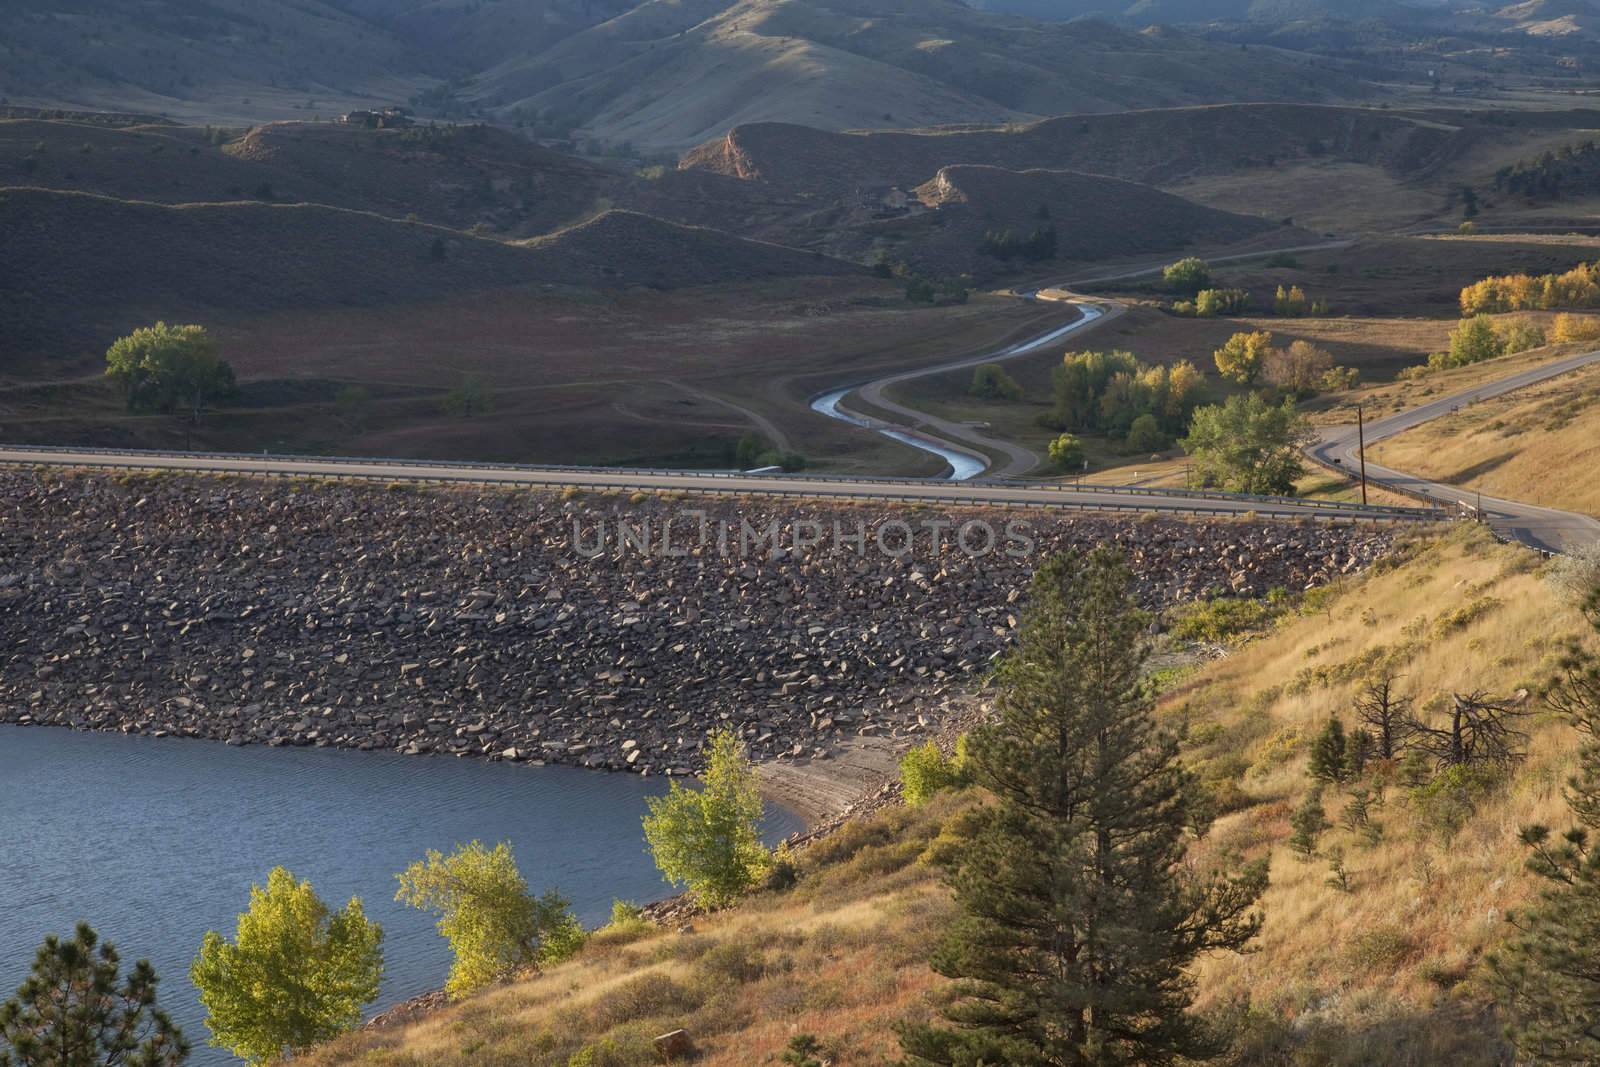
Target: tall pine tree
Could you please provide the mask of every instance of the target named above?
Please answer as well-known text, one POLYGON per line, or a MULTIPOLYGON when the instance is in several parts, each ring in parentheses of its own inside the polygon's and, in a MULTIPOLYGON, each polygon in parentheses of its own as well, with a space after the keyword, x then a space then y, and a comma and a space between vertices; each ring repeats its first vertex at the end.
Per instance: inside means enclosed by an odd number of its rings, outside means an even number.
POLYGON ((1016 646, 999 668, 998 719, 971 736, 968 757, 976 779, 998 802, 985 808, 948 876, 961 914, 931 958, 935 971, 957 980, 945 1016, 953 1026, 906 1026, 901 1043, 913 1062, 955 1067, 1156 1064, 1215 1055, 1220 1045, 1188 1011, 1194 992, 1186 967, 1204 951, 1241 949, 1258 931, 1261 919, 1253 908, 1267 884, 1264 864, 1238 874, 1193 875, 1183 868, 1190 789, 1172 736, 1158 729, 1141 689, 1142 619, 1130 592, 1131 575, 1119 553, 1105 547, 1088 556, 1054 557, 1037 571, 1016 646))
MULTIPOLYGON (((1555 840, 1548 828, 1539 824, 1522 829, 1521 839, 1530 849, 1528 868, 1549 882, 1541 900, 1527 911, 1506 916, 1517 932, 1503 948, 1485 958, 1490 982, 1509 1021, 1507 1032, 1522 1055, 1532 1062, 1556 1064, 1592 1064, 1600 1062, 1600 893, 1600 658, 1575 643, 1560 661, 1560 673, 1546 694, 1549 704, 1586 738, 1580 750, 1578 773, 1568 782, 1567 799, 1576 824, 1555 840)), ((1584 604, 1592 625, 1600 632, 1600 588, 1584 604)))
POLYGON ((187 1059, 190 1049, 178 1028, 156 1005, 157 977, 148 961, 138 961, 127 975, 121 974, 119 956, 110 943, 101 941, 89 925, 80 923, 70 941, 50 934, 38 950, 32 971, 12 999, 0 1005, 0 1067, 177 1067, 187 1059))

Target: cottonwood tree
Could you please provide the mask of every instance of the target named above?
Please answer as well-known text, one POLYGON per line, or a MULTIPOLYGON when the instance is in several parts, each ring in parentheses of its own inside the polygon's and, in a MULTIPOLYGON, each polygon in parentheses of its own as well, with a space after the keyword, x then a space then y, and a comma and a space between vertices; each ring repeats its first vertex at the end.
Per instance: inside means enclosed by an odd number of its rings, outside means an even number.
POLYGON ((187 411, 192 426, 197 424, 206 406, 230 397, 236 387, 232 366, 217 357, 216 345, 201 325, 170 326, 160 321, 116 341, 106 352, 106 375, 123 388, 128 407, 133 411, 187 411))
POLYGON ((101 941, 89 924, 79 923, 70 941, 50 934, 38 950, 31 971, 13 998, 0 1005, 0 1067, 175 1067, 187 1059, 190 1049, 179 1028, 156 1005, 157 976, 148 961, 140 960, 125 978, 120 973, 120 961, 113 945, 101 941))
POLYGON ((1417 747, 1432 757, 1440 769, 1478 764, 1507 764, 1519 761, 1524 757, 1517 747, 1527 736, 1511 725, 1528 713, 1507 700, 1493 700, 1480 690, 1469 694, 1453 694, 1451 709, 1444 724, 1438 727, 1418 718, 1412 718, 1409 725, 1417 747))
POLYGON ((1295 483, 1304 473, 1300 449, 1314 435, 1309 425, 1288 400, 1278 406, 1270 405, 1257 394, 1229 397, 1224 404, 1199 408, 1194 414, 1187 437, 1179 443, 1193 456, 1198 473, 1209 484, 1221 485, 1231 491, 1256 494, 1293 494, 1295 483))
POLYGON ((252 886, 249 909, 238 917, 234 941, 213 930, 207 933, 191 969, 191 979, 199 992, 213 1046, 226 1048, 251 1064, 264 1064, 305 1050, 361 1023, 361 1009, 377 997, 383 967, 382 928, 366 919, 360 899, 352 898, 342 911, 332 912, 307 881, 299 881, 286 868, 272 869, 265 885, 252 886))
POLYGON ((1285 393, 1300 396, 1310 396, 1318 390, 1327 374, 1334 366, 1333 356, 1327 350, 1304 340, 1296 340, 1286 348, 1273 347, 1267 354, 1264 361, 1263 374, 1266 381, 1285 393))
POLYGON ((1235 333, 1222 347, 1214 352, 1214 362, 1222 376, 1238 383, 1248 385, 1255 383, 1267 366, 1268 358, 1273 350, 1273 335, 1265 330, 1245 333, 1235 333))
POLYGON ((706 769, 700 789, 674 782, 667 796, 650 798, 642 826, 657 866, 673 885, 686 885, 702 907, 717 908, 731 903, 756 883, 770 866, 770 855, 761 840, 760 829, 764 808, 755 772, 741 743, 732 731, 722 730, 711 735, 706 750, 706 769))
POLYGON ((1186 969, 1203 952, 1241 949, 1257 934, 1262 917, 1253 909, 1267 883, 1264 863, 1237 874, 1219 869, 1199 873, 1186 866, 1186 829, 1194 791, 1177 758, 1177 740, 1156 726, 1140 683, 1145 619, 1132 600, 1130 572, 1118 552, 1104 547, 1089 556, 1057 556, 1038 568, 1015 646, 998 668, 997 722, 973 731, 968 748, 974 778, 996 798, 977 812, 962 848, 953 851, 945 871, 960 913, 930 958, 934 970, 957 981, 944 1017, 950 1025, 901 1026, 901 1045, 913 1063, 1039 1065, 1162 1064, 1219 1053, 1219 1044, 1189 1013, 1194 987, 1186 969))
POLYGON ((1394 760, 1404 749, 1412 733, 1412 699, 1397 692, 1395 678, 1386 675, 1367 682, 1355 699, 1354 708, 1358 718, 1372 733, 1377 755, 1384 760, 1394 760))
POLYGON ((454 957, 445 990, 456 999, 527 969, 565 959, 581 948, 585 933, 569 909, 569 902, 553 890, 535 899, 518 868, 510 845, 503 842, 491 849, 474 840, 447 856, 433 849, 399 875, 396 900, 438 915, 438 930, 449 941, 454 957))
POLYGON ((1211 276, 1208 264, 1198 257, 1188 257, 1167 266, 1163 271, 1163 280, 1171 289, 1192 296, 1209 287, 1211 282, 1211 276))

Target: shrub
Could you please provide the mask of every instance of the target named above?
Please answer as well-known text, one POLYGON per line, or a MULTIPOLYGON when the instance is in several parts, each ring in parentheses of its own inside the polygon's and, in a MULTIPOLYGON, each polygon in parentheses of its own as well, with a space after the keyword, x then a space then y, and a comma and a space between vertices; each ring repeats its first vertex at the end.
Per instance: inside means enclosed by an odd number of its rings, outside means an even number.
POLYGON ((1484 764, 1464 764, 1447 768, 1429 781, 1411 789, 1409 796, 1415 818, 1425 828, 1447 839, 1455 836, 1476 811, 1481 802, 1501 784, 1503 774, 1499 768, 1484 764))
POLYGON ((334 914, 316 895, 309 882, 298 881, 282 866, 270 872, 265 886, 252 886, 250 908, 239 916, 233 943, 215 931, 207 932, 190 971, 205 1008, 213 1045, 228 1049, 253 1065, 276 1061, 284 1052, 299 1053, 361 1023, 361 1008, 377 997, 383 964, 381 928, 366 919, 360 900, 352 899, 344 910, 334 914))
POLYGON ((1155 416, 1147 413, 1139 416, 1134 420, 1128 431, 1127 445, 1133 452, 1157 452, 1167 447, 1170 442, 1160 428, 1155 416))
POLYGON ((588 935, 587 942, 591 949, 600 949, 624 946, 656 932, 657 926, 643 915, 643 911, 638 905, 622 900, 613 900, 610 921, 588 935))
POLYGON ((921 806, 938 792, 967 784, 964 737, 953 756, 947 758, 943 755, 934 741, 930 740, 908 751, 899 763, 906 802, 913 806, 921 806))
POLYGON ((1236 598, 1218 598, 1181 605, 1174 609, 1169 626, 1172 635, 1182 640, 1223 643, 1241 635, 1265 629, 1275 616, 1267 604, 1259 600, 1236 598))
POLYGON ((1197 294, 1192 305, 1192 313, 1203 318, 1238 315, 1244 311, 1250 294, 1243 289, 1204 289, 1197 294))
POLYGON ((1392 973, 1415 954, 1417 949, 1416 943, 1406 930, 1395 926, 1379 926, 1358 934, 1352 939, 1346 952, 1347 957, 1353 966, 1367 971, 1392 973))
POLYGON ((1563 313, 1555 316, 1550 333, 1550 340, 1554 343, 1573 343, 1600 340, 1600 317, 1563 313))
POLYGON ((1188 257, 1166 267, 1163 271, 1163 280, 1167 286, 1175 291, 1192 295, 1208 288, 1211 278, 1209 267, 1205 261, 1197 257, 1188 257))
POLYGON ((1081 441, 1073 434, 1063 433, 1050 442, 1048 449, 1049 458, 1059 471, 1079 470, 1084 464, 1084 451, 1081 441))
POLYGON ((770 857, 759 836, 763 805, 754 769, 736 735, 724 729, 709 738, 704 785, 697 790, 674 781, 668 796, 651 798, 642 826, 658 867, 672 884, 686 884, 702 907, 724 907, 746 891, 766 872, 770 857))
POLYGON ((997 363, 985 363, 977 366, 974 371, 969 393, 979 398, 1013 400, 1020 399, 1023 394, 1022 387, 997 363))
POLYGON ((1317 382, 1318 390, 1325 392, 1335 392, 1352 390, 1358 386, 1360 381, 1360 373, 1356 368, 1345 366, 1333 366, 1325 371, 1317 382))
POLYGON ((1504 354, 1514 354, 1546 346, 1547 341, 1546 334, 1543 328, 1531 320, 1518 318, 1500 325, 1497 330, 1501 340, 1501 347, 1504 354))
POLYGON ((503 842, 490 849, 475 840, 446 856, 434 850, 400 874, 396 899, 411 906, 438 914, 438 931, 449 940, 455 958, 445 987, 452 997, 459 998, 528 967, 557 962, 575 953, 584 941, 582 927, 570 913, 568 902, 554 891, 534 899, 516 864, 510 845, 503 842))

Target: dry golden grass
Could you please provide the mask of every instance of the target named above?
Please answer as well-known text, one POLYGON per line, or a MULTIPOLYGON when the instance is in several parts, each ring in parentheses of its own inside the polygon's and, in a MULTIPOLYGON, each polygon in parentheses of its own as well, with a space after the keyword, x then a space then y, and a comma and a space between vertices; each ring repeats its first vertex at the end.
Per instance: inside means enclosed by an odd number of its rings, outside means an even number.
MULTIPOLYGON (((1557 641, 1586 631, 1575 610, 1557 601, 1531 553, 1494 543, 1477 527, 1462 527, 1404 565, 1350 584, 1322 606, 1237 651, 1166 698, 1165 711, 1185 717, 1203 743, 1191 756, 1203 776, 1241 788, 1243 809, 1220 820, 1204 849, 1272 856, 1273 884, 1263 902, 1266 919, 1259 953, 1210 959, 1200 970, 1202 1003, 1218 1004, 1247 994, 1263 1020, 1296 1021, 1302 1033, 1323 1032, 1339 1051, 1313 1063, 1498 1063, 1494 1024, 1482 1016, 1471 979, 1483 951, 1505 932, 1504 915, 1533 892, 1516 831, 1530 821, 1567 822, 1560 786, 1571 768, 1575 735, 1528 700, 1528 757, 1503 785, 1460 812, 1464 824, 1453 836, 1435 827, 1395 781, 1375 818, 1383 832, 1375 844, 1341 827, 1323 835, 1323 857, 1304 863, 1287 849, 1288 816, 1307 790, 1306 745, 1331 715, 1355 726, 1351 702, 1371 664, 1384 659, 1420 709, 1456 693, 1484 689, 1503 696, 1536 684, 1557 641), (1347 894, 1328 886, 1330 848, 1343 848, 1353 890, 1347 894)), ((1346 795, 1336 788, 1328 796, 1328 817, 1338 824, 1346 795)))
POLYGON ((1600 461, 1600 367, 1592 367, 1505 396, 1484 401, 1421 426, 1375 446, 1371 451, 1377 462, 1450 484, 1478 489, 1486 493, 1600 516, 1600 478, 1594 473, 1600 461))
MULTIPOLYGON (((1231 1015, 1240 1030, 1236 1064, 1488 1064, 1505 1062, 1497 1026, 1473 977, 1482 953, 1505 933, 1504 915, 1535 891, 1515 834, 1528 821, 1567 822, 1560 786, 1573 764, 1573 734, 1528 698, 1528 757, 1503 782, 1452 809, 1460 826, 1448 832, 1393 779, 1374 818, 1383 828, 1374 841, 1340 827, 1323 834, 1321 857, 1302 862, 1287 847, 1289 815, 1308 787, 1305 746, 1332 714, 1354 726, 1350 705, 1364 670, 1385 659, 1423 709, 1446 694, 1482 689, 1505 695, 1537 682, 1557 641, 1587 632, 1576 610, 1557 600, 1535 555, 1493 542, 1479 527, 1462 526, 1442 537, 1409 545, 1395 562, 1317 593, 1220 660, 1179 676, 1158 705, 1164 719, 1188 726, 1187 760, 1227 803, 1228 811, 1195 849, 1196 859, 1271 857, 1272 885, 1263 902, 1266 921, 1257 952, 1204 960, 1196 972, 1201 1009, 1231 1015), (1328 886, 1328 852, 1343 849, 1351 891, 1328 886)), ((894 809, 848 826, 805 853, 796 889, 757 896, 743 907, 697 923, 692 934, 660 932, 628 945, 591 946, 575 960, 531 980, 497 989, 409 1026, 349 1036, 305 1059, 311 1067, 358 1064, 374 1067, 652 1063, 648 1037, 683 1025, 695 1036, 704 1063, 728 1067, 774 1063, 793 1034, 815 1033, 837 1065, 886 1062, 895 1056, 894 1021, 931 1014, 944 983, 926 965, 928 951, 950 918, 951 903, 926 860, 938 832, 974 798, 946 795, 920 810, 894 809)), ((1327 813, 1338 824, 1345 793, 1331 789, 1327 813)))
MULTIPOLYGON (((1369 420, 1396 413, 1575 354, 1593 346, 1589 343, 1552 345, 1459 368, 1431 373, 1416 379, 1400 379, 1379 384, 1361 386, 1354 390, 1326 395, 1311 403, 1307 414, 1318 425, 1353 425, 1356 420, 1356 405, 1361 404, 1369 420)), ((1534 312, 1498 317, 1525 319, 1536 322, 1548 331, 1554 316, 1549 313, 1534 312)))

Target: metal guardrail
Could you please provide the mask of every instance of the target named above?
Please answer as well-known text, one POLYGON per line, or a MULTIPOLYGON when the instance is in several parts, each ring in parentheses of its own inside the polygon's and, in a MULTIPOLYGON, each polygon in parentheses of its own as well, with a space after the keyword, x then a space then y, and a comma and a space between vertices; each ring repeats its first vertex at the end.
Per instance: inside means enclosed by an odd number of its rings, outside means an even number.
MULTIPOLYGON (((1483 521, 1478 508, 1464 501, 1442 500, 1422 491, 1411 489, 1375 476, 1368 476, 1368 482, 1386 491, 1428 503, 1441 521, 1450 520, 1483 521)), ((1308 450, 1303 453, 1315 463, 1327 470, 1341 475, 1353 484, 1359 484, 1359 479, 1347 468, 1340 464, 1326 460, 1308 450)))
MULTIPOLYGON (((534 465, 363 457, 125 449, 0 445, 0 462, 12 465, 33 465, 35 460, 6 457, 6 448, 36 452, 133 458, 160 457, 190 461, 207 459, 262 464, 262 469, 247 471, 193 466, 181 468, 206 473, 277 473, 264 466, 273 463, 323 463, 519 473, 691 478, 710 481, 751 478, 740 471, 700 471, 664 468, 610 467, 551 464, 534 465)), ((1433 501, 1431 508, 1408 508, 1266 495, 1236 494, 1212 490, 1163 489, 1129 486, 1083 485, 1012 479, 973 479, 959 483, 923 478, 857 477, 830 475, 765 474, 756 477, 851 485, 929 486, 955 484, 983 488, 1212 500, 1258 505, 1251 510, 1275 509, 1274 514, 1298 514, 1311 510, 1359 513, 1356 517, 1445 520, 1450 512, 1433 501)), ((575 479, 563 483, 587 487, 660 489, 660 486, 636 486, 623 482, 581 483, 575 479)), ((356 477, 332 472, 287 471, 282 473, 307 477, 356 477)), ((407 475, 386 474, 373 477, 389 480, 420 480, 407 475)), ((136 464, 116 464, 123 469, 171 470, 179 468, 141 467, 136 464)), ((933 495, 929 498, 974 503, 969 499, 933 495)), ((1205 509, 1205 513, 1240 513, 1233 509, 1205 509)), ((484 484, 505 484, 512 479, 492 479, 484 484)), ((472 478, 448 478, 440 481, 473 482, 472 478)), ((1089 506, 1116 510, 1102 503, 1089 506)), ((859 494, 831 493, 826 495, 854 496, 859 494)), ((758 491, 743 487, 737 493, 758 491)), ((819 495, 801 490, 800 495, 819 495)))
MULTIPOLYGON (((1248 509, 1166 505, 1157 508, 1130 503, 1030 499, 988 500, 928 493, 893 497, 895 502, 945 505, 954 507, 997 506, 1027 509, 1150 514, 1156 511, 1178 515, 1240 518, 1246 516, 1305 519, 1311 517, 1291 505, 1248 509)), ((428 477, 422 474, 319 472, 268 468, 244 470, 226 466, 188 466, 180 468, 132 463, 85 463, 76 465, 104 469, 160 473, 188 473, 317 480, 324 479, 375 482, 499 487, 540 485, 509 475, 503 477, 466 475, 450 477, 428 477)), ((809 499, 885 500, 869 491, 851 491, 843 485, 833 490, 718 485, 714 483, 690 491, 709 495, 809 499)), ((1326 516, 1330 521, 1345 524, 1418 521, 1424 516, 1399 509, 1386 513, 1364 513, 1356 508, 1326 516)), ((561 482, 562 486, 595 491, 675 491, 672 487, 622 481, 587 481, 575 478, 561 482)), ((40 467, 36 459, 12 457, 0 453, 0 466, 40 467)), ((140 453, 112 450, 75 450, 58 448, 49 450, 122 456, 140 453)), ((433 463, 425 465, 474 470, 460 465, 433 463)), ((162 453, 187 457, 193 453, 162 453)), ((907 481, 895 484, 931 484, 907 481)), ((595 468, 569 468, 578 471, 595 468)))

